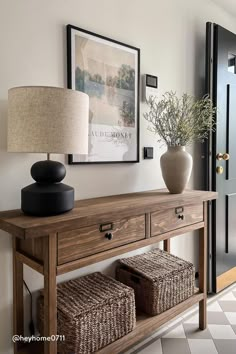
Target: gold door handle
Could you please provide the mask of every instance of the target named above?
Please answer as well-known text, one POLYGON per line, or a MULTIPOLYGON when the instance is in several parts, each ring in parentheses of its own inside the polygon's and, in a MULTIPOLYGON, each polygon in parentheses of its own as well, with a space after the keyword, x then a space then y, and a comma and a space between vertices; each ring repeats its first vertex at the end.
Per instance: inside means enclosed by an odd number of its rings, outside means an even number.
POLYGON ((223 168, 222 166, 217 166, 216 169, 216 173, 219 174, 223 174, 224 169, 223 168))
POLYGON ((226 154, 223 154, 223 160, 227 161, 228 160, 230 159, 230 155, 228 153, 224 153, 226 154))
POLYGON ((230 155, 227 153, 221 154, 223 153, 219 153, 216 155, 216 159, 219 160, 225 160, 226 161, 230 159, 230 155))

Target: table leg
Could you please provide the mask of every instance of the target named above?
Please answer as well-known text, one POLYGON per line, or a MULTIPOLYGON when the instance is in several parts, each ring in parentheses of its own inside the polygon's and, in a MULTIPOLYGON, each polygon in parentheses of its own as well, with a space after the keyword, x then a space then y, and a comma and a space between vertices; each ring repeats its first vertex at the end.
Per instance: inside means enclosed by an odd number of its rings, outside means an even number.
POLYGON ((199 290, 204 293, 205 296, 203 300, 200 301, 199 306, 199 328, 203 330, 204 329, 206 328, 207 324, 207 307, 206 309, 207 303, 207 202, 204 202, 204 228, 200 229, 199 238, 199 290))
MULTIPOLYGON (((56 252, 57 234, 51 234, 45 238, 44 258, 44 336, 49 337, 53 335, 57 335, 57 300, 56 277, 56 252)), ((44 344, 44 354, 57 354, 57 341, 46 341, 44 344)))
POLYGON ((164 251, 171 253, 170 252, 170 239, 166 239, 168 240, 164 240, 164 251))
MULTIPOLYGON (((23 263, 21 262, 16 258, 17 244, 18 241, 16 237, 13 237, 13 335, 20 335, 24 336, 24 309, 23 286, 23 263)), ((19 343, 15 342, 17 343, 14 343, 14 354, 17 354, 18 352, 19 343)))

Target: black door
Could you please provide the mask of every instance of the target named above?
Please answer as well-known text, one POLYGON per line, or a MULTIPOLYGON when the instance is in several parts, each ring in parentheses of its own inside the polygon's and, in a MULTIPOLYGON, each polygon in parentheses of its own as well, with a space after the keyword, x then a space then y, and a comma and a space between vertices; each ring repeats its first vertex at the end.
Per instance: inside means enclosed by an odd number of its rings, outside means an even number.
POLYGON ((208 187, 220 193, 217 201, 212 204, 211 217, 209 246, 210 286, 215 293, 236 281, 236 35, 218 25, 207 23, 207 90, 212 98, 218 110, 216 120, 217 121, 216 130, 209 139, 209 144, 208 187))

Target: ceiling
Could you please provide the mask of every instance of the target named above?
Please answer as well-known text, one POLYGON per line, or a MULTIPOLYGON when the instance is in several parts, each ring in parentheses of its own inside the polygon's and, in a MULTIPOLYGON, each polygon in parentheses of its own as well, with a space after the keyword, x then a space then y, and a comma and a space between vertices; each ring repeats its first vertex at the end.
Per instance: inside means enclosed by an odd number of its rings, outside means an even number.
POLYGON ((220 6, 228 12, 231 13, 231 14, 236 16, 236 1, 234 0, 212 0, 212 1, 220 6))

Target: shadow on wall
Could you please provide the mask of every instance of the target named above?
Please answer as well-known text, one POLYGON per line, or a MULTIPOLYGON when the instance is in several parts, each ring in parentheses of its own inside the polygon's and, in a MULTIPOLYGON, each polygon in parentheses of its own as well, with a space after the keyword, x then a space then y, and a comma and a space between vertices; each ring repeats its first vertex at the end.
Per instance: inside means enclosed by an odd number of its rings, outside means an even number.
POLYGON ((7 100, 3 100, 5 101, 0 101, 0 152, 4 151, 5 153, 7 149, 7 100))
MULTIPOLYGON (((186 40, 188 44, 185 55, 186 61, 186 72, 191 73, 191 75, 186 75, 186 85, 192 92, 195 97, 200 98, 205 95, 205 35, 202 30, 203 23, 202 20, 197 19, 193 22, 189 22, 188 26, 188 30, 186 33, 186 40)), ((205 178, 206 174, 205 165, 206 158, 202 158, 204 155, 205 143, 196 142, 189 149, 193 159, 193 172, 191 178, 191 188, 202 190, 205 190, 205 178)), ((194 265, 198 271, 198 257, 197 257, 199 246, 199 241, 198 232, 195 232, 195 237, 193 238, 194 246, 188 244, 186 238, 186 249, 181 256, 186 259, 185 252, 188 252, 188 247, 194 247, 194 265)), ((180 256, 181 252, 177 255, 180 256)))
MULTIPOLYGON (((0 323, 0 354, 6 354, 6 348, 8 348, 10 353, 12 344, 8 336, 5 335, 5 333, 12 333, 12 316, 8 317, 12 312, 12 269, 11 238, 4 232, 0 230, 0 269, 2 269, 1 276, 1 284, 5 284, 0 287, 0 317, 2 320, 0 323)), ((1 100, 0 103, 0 156, 1 172, 5 167, 1 160, 1 155, 5 154, 7 149, 7 100, 1 100)), ((0 171, 0 177, 2 174, 0 171)))
MULTIPOLYGON (((206 94, 205 89, 205 36, 200 35, 201 31, 196 27, 200 24, 195 23, 195 28, 196 26, 194 33, 196 34, 195 43, 195 57, 194 55, 195 60, 194 65, 194 91, 196 96, 200 98, 206 94)), ((194 143, 192 152, 193 160, 199 168, 195 168, 195 172, 193 178, 193 184, 195 189, 200 189, 205 190, 205 183, 206 169, 205 165, 206 155, 204 159, 204 153, 207 142, 201 143, 194 143)), ((197 231, 195 231, 194 244, 195 251, 195 255, 198 254, 199 246, 199 235, 197 231)), ((195 257, 195 263, 197 260, 197 264, 195 264, 196 270, 198 270, 198 257, 195 257)), ((200 26, 202 26, 201 22, 200 26)))
POLYGON ((19 182, 19 176, 16 172, 15 163, 14 159, 11 159, 9 154, 7 154, 7 100, 1 100, 0 103, 0 167, 0 173, 1 191, 0 206, 0 210, 10 209, 11 201, 13 201, 13 207, 15 206, 14 203, 15 199, 14 193, 11 198, 8 194, 9 191, 8 186, 15 186, 15 181, 19 182))
POLYGON ((0 235, 0 260, 1 278, 0 276, 2 286, 0 286, 0 319, 1 317, 0 326, 0 354, 7 354, 6 349, 8 349, 11 353, 12 344, 10 336, 6 335, 6 333, 12 333, 12 280, 12 262, 11 241, 11 237, 7 234, 1 230, 0 235))
MULTIPOLYGON (((206 94, 205 89, 205 48, 206 44, 205 40, 205 36, 200 35, 197 26, 200 25, 196 23, 195 26, 196 27, 194 33, 196 33, 195 44, 195 49, 194 47, 195 52, 194 73, 194 90, 196 97, 202 97, 206 94)), ((205 174, 206 176, 205 166, 206 156, 204 159, 204 152, 207 142, 202 143, 198 143, 194 144, 193 149, 193 159, 196 163, 199 169, 195 169, 194 180, 193 179, 195 189, 205 189, 205 174)), ((202 27, 202 22, 201 25, 202 27)))

